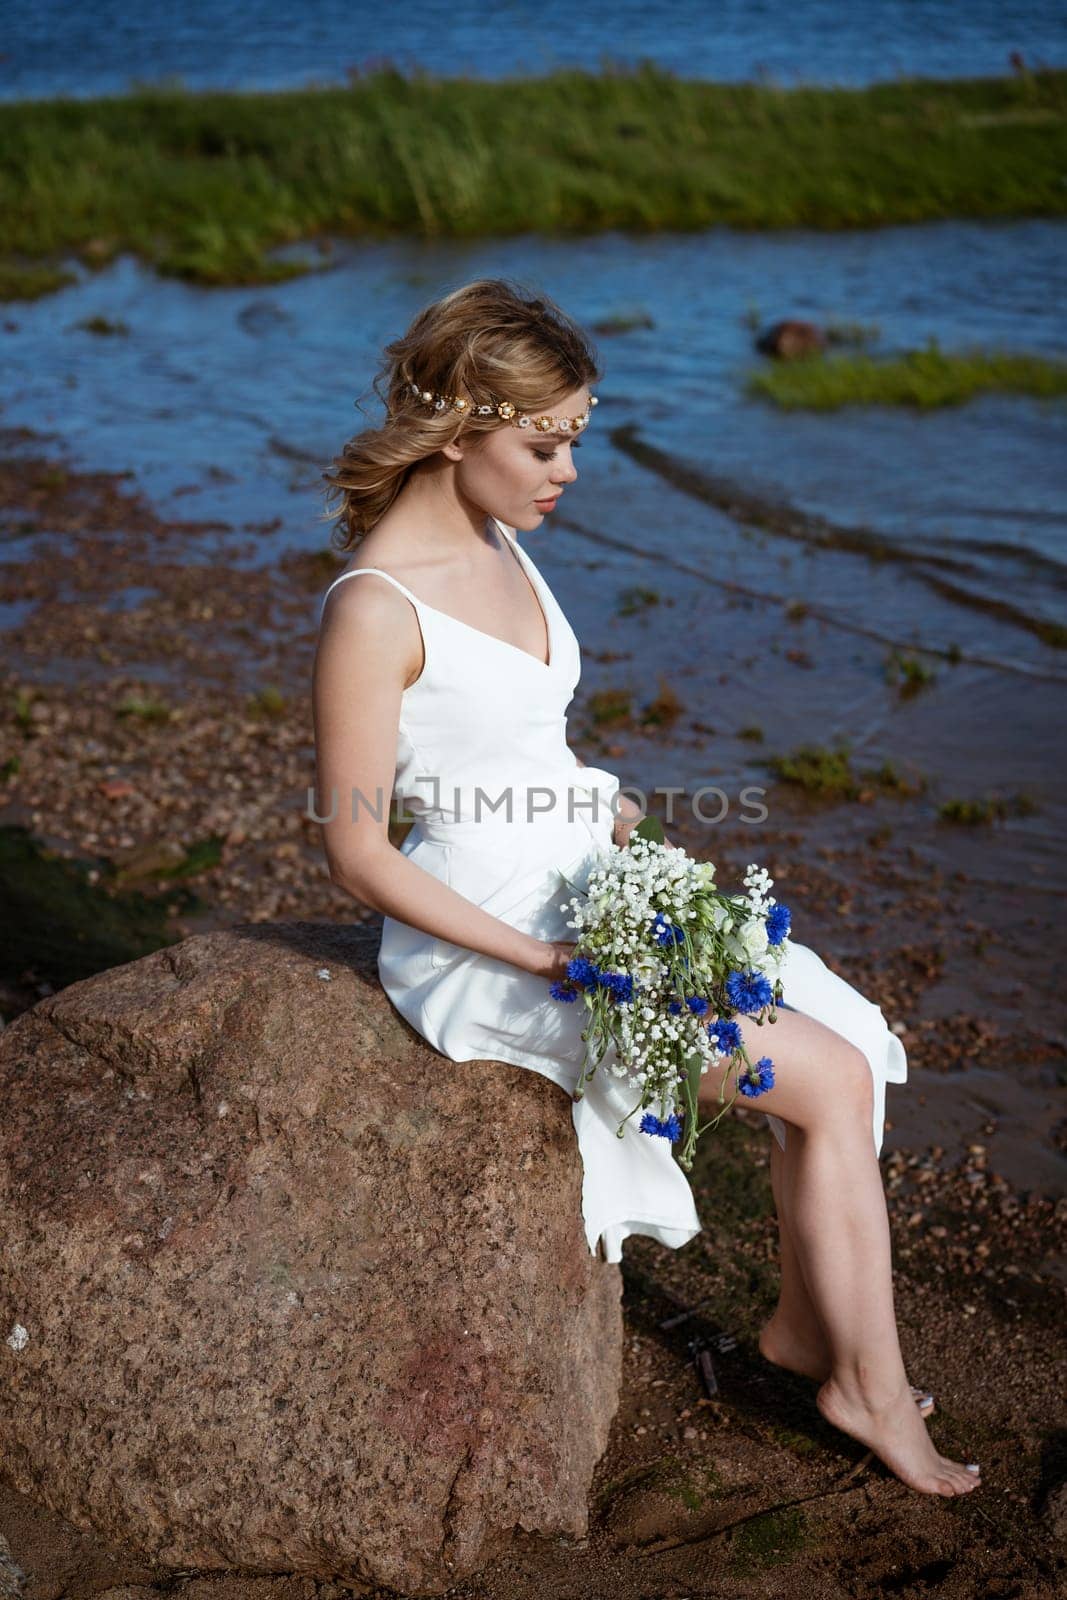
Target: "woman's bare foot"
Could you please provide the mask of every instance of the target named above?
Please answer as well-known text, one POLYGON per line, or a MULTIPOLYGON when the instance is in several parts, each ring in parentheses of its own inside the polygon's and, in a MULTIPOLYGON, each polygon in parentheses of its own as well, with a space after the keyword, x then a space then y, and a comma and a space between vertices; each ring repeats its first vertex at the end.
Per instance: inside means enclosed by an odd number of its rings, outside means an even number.
MULTIPOLYGON (((821 1383, 831 1377, 832 1361, 829 1348, 822 1333, 803 1332, 773 1316, 760 1331, 758 1344, 761 1354, 772 1363, 821 1383)), ((925 1417, 932 1415, 936 1409, 933 1395, 911 1384, 911 1392, 921 1414, 925 1417)))
POLYGON ((891 1399, 875 1401, 863 1395, 859 1388, 846 1390, 832 1376, 819 1389, 815 1402, 826 1420, 864 1444, 878 1456, 899 1479, 920 1492, 948 1496, 970 1492, 980 1485, 980 1469, 973 1470, 940 1454, 931 1440, 906 1384, 891 1399))

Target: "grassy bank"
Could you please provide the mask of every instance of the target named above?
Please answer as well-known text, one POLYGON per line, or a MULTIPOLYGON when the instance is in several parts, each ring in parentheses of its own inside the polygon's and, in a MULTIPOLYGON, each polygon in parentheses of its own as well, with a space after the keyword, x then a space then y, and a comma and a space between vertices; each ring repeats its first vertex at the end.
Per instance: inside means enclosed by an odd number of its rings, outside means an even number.
POLYGON ((926 348, 879 360, 863 354, 826 358, 814 356, 769 367, 749 375, 747 390, 787 409, 835 410, 848 405, 893 405, 927 409, 959 404, 982 392, 1003 392, 1045 397, 1067 393, 1067 363, 1030 355, 999 351, 945 352, 932 339, 926 348))
POLYGON ((45 101, 0 105, 0 207, 7 221, 0 290, 18 293, 19 272, 69 251, 94 264, 130 249, 163 271, 204 283, 258 282, 295 270, 265 256, 272 247, 330 233, 365 237, 397 232, 442 236, 632 229, 697 229, 709 226, 840 228, 956 216, 1062 215, 1067 208, 1067 71, 956 81, 910 80, 858 89, 782 88, 683 81, 648 63, 632 73, 557 72, 545 77, 497 82, 409 78, 387 69, 344 88, 246 94, 162 90, 91 101, 45 101))

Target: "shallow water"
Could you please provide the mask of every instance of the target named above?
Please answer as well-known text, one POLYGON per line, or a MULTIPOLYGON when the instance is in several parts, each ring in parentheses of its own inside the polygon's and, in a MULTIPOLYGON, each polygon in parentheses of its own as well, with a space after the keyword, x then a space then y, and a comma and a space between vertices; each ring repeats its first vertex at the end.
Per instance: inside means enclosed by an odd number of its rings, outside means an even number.
POLYGON ((167 512, 186 517, 282 523, 261 545, 263 560, 288 547, 325 543, 318 475, 347 435, 381 414, 370 384, 380 347, 427 299, 475 275, 499 273, 547 290, 590 329, 603 317, 645 312, 654 325, 596 337, 605 371, 594 420, 577 457, 581 475, 555 516, 569 512, 637 545, 667 541, 674 552, 742 580, 813 596, 805 541, 742 529, 697 495, 666 492, 672 468, 695 469, 871 536, 898 560, 819 563, 818 596, 856 621, 1012 659, 1034 672, 1067 673, 1067 653, 1044 644, 1026 624, 1067 621, 1067 402, 995 395, 927 414, 882 407, 819 414, 782 411, 742 394, 744 374, 757 363, 748 314, 764 323, 786 315, 878 325, 877 353, 890 353, 937 337, 947 350, 977 344, 1062 356, 1065 343, 1060 307, 1067 287, 1062 225, 1051 220, 1008 223, 953 222, 829 235, 727 231, 632 237, 619 233, 568 241, 535 237, 483 242, 338 244, 327 270, 269 289, 205 290, 158 278, 129 258, 51 298, 8 309, 4 324, 3 422, 56 433, 86 467, 134 471, 167 512), (624 458, 607 437, 616 424, 629 424, 662 461, 640 471, 624 499, 612 489, 624 458), (92 314, 127 322, 130 334, 102 337, 74 326, 92 314), (1000 603, 1019 613, 1014 626, 982 609, 1000 603))
POLYGON ((1067 56, 1064 9, 1048 0, 895 0, 795 0, 787 7, 772 0, 673 0, 666 27, 663 10, 645 5, 589 0, 584 6, 497 4, 488 28, 484 13, 428 0, 375 8, 338 0, 305 0, 296 11, 269 0, 187 0, 179 7, 138 9, 121 0, 96 0, 90 8, 67 0, 39 0, 33 7, 4 6, 0 98, 122 92, 133 79, 150 82, 175 73, 191 86, 275 87, 343 81, 348 70, 387 57, 401 69, 485 78, 537 74, 565 65, 599 71, 604 61, 634 63, 647 57, 683 76, 730 81, 769 76, 778 82, 858 84, 904 75, 942 77, 997 74, 1008 70, 1009 53, 1020 50, 1029 65, 1061 65, 1067 56))

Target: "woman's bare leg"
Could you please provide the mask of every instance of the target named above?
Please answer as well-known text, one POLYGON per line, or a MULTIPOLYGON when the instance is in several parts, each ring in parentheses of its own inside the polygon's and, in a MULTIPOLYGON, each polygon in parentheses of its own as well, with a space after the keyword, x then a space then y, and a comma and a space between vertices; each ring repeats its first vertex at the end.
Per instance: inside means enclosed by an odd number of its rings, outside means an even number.
MULTIPOLYGON (((784 1157, 781 1147, 772 1132, 769 1137, 771 1149, 770 1168, 779 1235, 780 1291, 776 1309, 760 1331, 758 1346, 765 1358, 773 1363, 822 1383, 831 1376, 833 1363, 829 1340, 811 1298, 790 1224, 782 1173, 784 1157)), ((911 1384, 911 1392, 924 1416, 931 1416, 935 1408, 932 1396, 911 1384)))
MULTIPOLYGON (((737 1018, 751 1060, 768 1053, 774 1061, 775 1085, 752 1103, 789 1124, 780 1183, 803 1280, 830 1347, 833 1370, 816 1395, 819 1409, 829 1421, 873 1449, 898 1477, 921 1492, 952 1495, 976 1488, 980 1475, 941 1455, 932 1443, 908 1385, 896 1328, 888 1215, 872 1133, 873 1085, 866 1057, 842 1036, 801 1012, 781 1011, 774 1026, 737 1018)), ((710 1068, 702 1081, 701 1102, 705 1117, 716 1110, 721 1070, 710 1068)), ((725 1093, 732 1093, 732 1074, 725 1093)))
POLYGON ((779 1236, 780 1288, 778 1303, 771 1317, 761 1330, 759 1340, 760 1352, 770 1361, 821 1382, 831 1376, 832 1360, 830 1344, 803 1275, 803 1268, 790 1225, 783 1181, 783 1152, 772 1132, 770 1166, 779 1236))

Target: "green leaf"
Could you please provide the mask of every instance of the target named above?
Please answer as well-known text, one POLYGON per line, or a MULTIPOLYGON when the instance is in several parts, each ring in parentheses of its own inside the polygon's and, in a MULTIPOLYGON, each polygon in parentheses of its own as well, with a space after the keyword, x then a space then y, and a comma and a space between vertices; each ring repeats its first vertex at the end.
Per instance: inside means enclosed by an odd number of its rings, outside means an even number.
POLYGON ((680 1081, 686 1106, 688 1128, 695 1127, 698 1120, 698 1093, 703 1059, 699 1052, 692 1052, 685 1058, 686 1076, 680 1081))
POLYGON ((653 842, 665 843, 665 835, 663 827, 659 819, 651 815, 646 815, 630 832, 629 839, 638 835, 653 842))
POLYGON ((687 1074, 687 1095, 691 1100, 694 1112, 695 1113, 702 1074, 703 1058, 699 1052, 693 1052, 686 1058, 687 1074))

